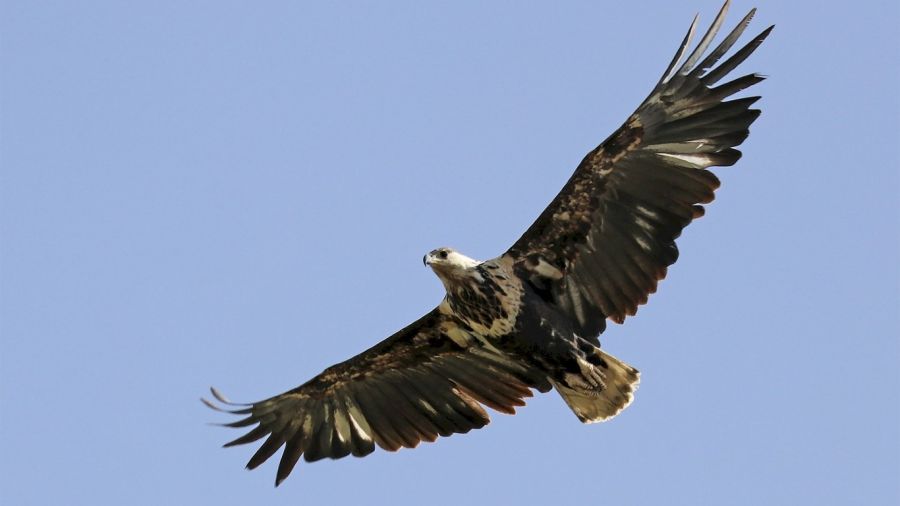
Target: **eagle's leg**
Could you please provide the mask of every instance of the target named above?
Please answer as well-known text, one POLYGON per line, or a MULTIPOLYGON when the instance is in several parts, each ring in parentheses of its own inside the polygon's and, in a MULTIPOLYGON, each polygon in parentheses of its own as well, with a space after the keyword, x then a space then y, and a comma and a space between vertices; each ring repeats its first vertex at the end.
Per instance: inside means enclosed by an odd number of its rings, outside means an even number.
POLYGON ((525 309, 519 316, 517 331, 500 339, 498 347, 522 360, 545 372, 553 385, 581 421, 587 423, 605 420, 617 414, 630 403, 639 380, 639 374, 637 370, 603 351, 592 343, 576 334, 569 319, 555 308, 536 298, 526 299, 525 309))

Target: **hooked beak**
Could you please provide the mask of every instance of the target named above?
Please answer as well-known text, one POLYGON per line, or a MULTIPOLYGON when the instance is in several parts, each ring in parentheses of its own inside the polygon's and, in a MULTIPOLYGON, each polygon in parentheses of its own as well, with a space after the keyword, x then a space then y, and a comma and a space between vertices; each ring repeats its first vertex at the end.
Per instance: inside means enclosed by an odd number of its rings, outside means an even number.
POLYGON ((423 265, 427 266, 430 264, 428 260, 429 254, 428 256, 427 254, 423 256, 423 265))

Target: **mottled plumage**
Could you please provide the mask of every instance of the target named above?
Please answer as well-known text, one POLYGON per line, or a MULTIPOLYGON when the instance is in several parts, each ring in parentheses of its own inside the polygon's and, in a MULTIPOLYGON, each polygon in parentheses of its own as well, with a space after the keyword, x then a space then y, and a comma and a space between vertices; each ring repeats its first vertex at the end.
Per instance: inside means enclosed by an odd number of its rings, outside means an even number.
MULTIPOLYGON (((275 484, 286 478, 301 457, 308 461, 370 454, 377 446, 390 451, 481 427, 490 421, 483 405, 511 415, 535 389, 543 393, 555 388, 582 422, 598 422, 616 415, 630 403, 639 378, 636 370, 601 350, 598 337, 608 319, 620 323, 648 299, 679 254, 674 241, 692 220, 703 215, 703 205, 712 201, 719 181, 707 168, 734 164, 742 155, 734 148, 743 142, 760 111, 749 108, 759 97, 725 99, 764 79, 755 73, 718 84, 768 36, 771 26, 722 63, 715 66, 741 35, 755 11, 751 11, 720 44, 706 53, 727 12, 727 1, 712 25, 682 64, 696 25, 696 18, 676 55, 649 96, 619 129, 585 157, 563 189, 519 240, 504 255, 480 263, 446 247, 434 250, 423 258, 444 284, 448 295, 434 310, 369 350, 329 368, 297 388, 254 404, 234 405, 213 389, 213 396, 243 418, 226 426, 252 429, 225 446, 241 445, 266 438, 246 466, 253 470, 283 447, 275 484)), ((224 409, 204 399, 211 408, 224 409)))

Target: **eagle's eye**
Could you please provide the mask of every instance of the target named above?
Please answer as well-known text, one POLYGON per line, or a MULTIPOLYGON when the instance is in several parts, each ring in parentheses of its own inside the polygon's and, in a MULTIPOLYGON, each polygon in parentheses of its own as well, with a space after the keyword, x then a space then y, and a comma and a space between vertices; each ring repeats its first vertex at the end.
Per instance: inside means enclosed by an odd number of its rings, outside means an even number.
POLYGON ((448 257, 448 253, 446 250, 442 250, 438 253, 438 257, 441 259, 445 259, 448 257))

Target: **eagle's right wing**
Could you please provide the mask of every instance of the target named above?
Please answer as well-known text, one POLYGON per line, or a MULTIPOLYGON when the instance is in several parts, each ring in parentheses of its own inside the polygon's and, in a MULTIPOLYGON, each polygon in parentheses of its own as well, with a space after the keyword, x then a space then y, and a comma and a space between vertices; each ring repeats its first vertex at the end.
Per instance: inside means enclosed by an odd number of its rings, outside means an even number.
MULTIPOLYGON (((365 352, 329 368, 303 385, 284 393, 228 412, 248 416, 225 426, 240 428, 256 425, 250 432, 224 446, 250 443, 269 436, 248 462, 247 467, 253 469, 269 458, 281 447, 285 447, 277 472, 276 486, 288 476, 301 456, 310 462, 324 458, 340 458, 349 455, 364 456, 374 451, 375 444, 389 451, 415 447, 419 442, 483 427, 490 419, 480 403, 506 413, 514 413, 514 407, 524 405, 524 398, 531 396, 530 387, 545 391, 551 388, 543 375, 479 345, 450 319, 437 309, 365 352)), ((222 403, 234 406, 213 388, 212 393, 222 403)), ((204 399, 207 405, 218 410, 224 409, 204 399)))

